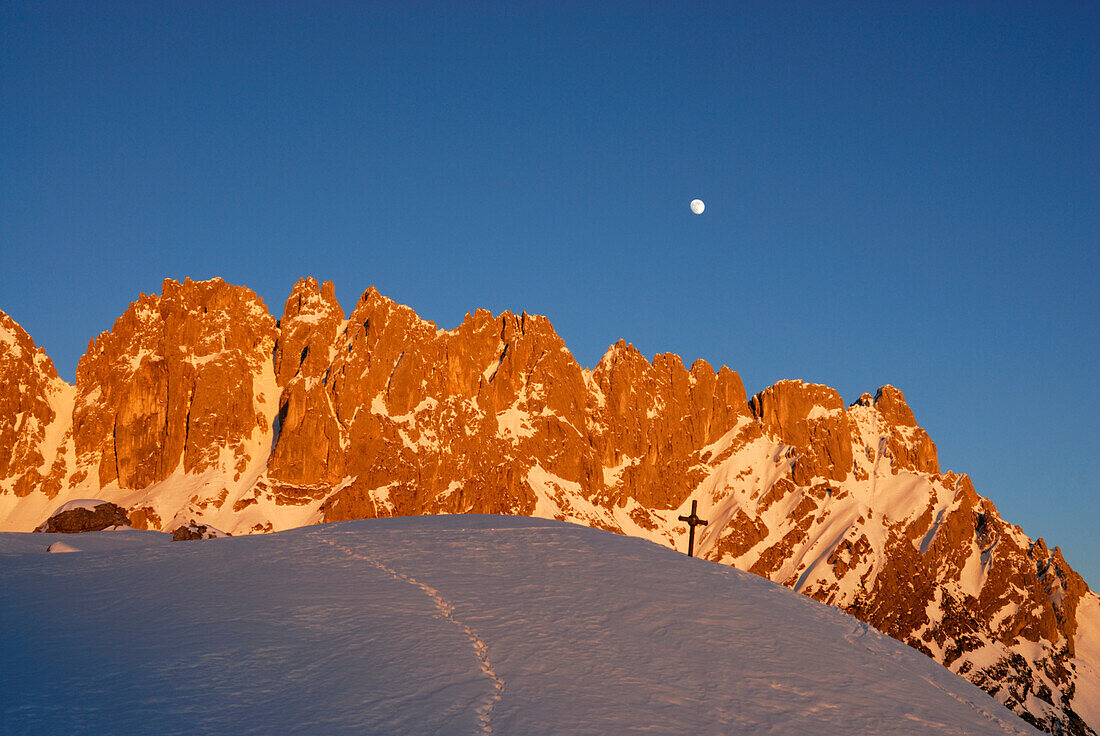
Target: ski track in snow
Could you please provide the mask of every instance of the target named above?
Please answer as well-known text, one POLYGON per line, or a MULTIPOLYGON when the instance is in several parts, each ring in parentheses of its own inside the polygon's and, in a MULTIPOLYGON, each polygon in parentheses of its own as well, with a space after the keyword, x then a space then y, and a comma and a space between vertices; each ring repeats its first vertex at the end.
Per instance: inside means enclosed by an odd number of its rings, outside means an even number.
POLYGON ((371 564, 397 580, 416 586, 430 599, 438 611, 440 616, 462 630, 469 640, 480 669, 492 684, 492 690, 481 699, 475 710, 478 716, 479 734, 489 736, 493 733, 491 723, 493 709, 501 699, 505 684, 503 680, 496 674, 488 657, 488 645, 471 627, 454 616, 454 604, 445 598, 434 588, 392 568, 372 557, 362 554, 322 537, 316 537, 321 541, 343 552, 351 557, 371 564))

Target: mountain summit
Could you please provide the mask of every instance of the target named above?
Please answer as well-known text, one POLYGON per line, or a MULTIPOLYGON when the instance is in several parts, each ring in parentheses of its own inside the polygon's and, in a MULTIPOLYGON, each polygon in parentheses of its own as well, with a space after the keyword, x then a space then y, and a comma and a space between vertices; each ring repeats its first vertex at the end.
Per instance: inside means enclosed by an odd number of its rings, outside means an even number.
POLYGON ((198 522, 235 534, 274 531, 323 522, 404 515, 490 513, 566 520, 685 549, 687 528, 676 520, 696 502, 706 525, 696 547, 699 557, 752 572, 841 609, 951 668, 1038 727, 1055 733, 1094 734, 1100 727, 1100 599, 1052 548, 1005 521, 964 475, 940 471, 935 446, 898 389, 887 385, 847 406, 834 388, 783 380, 749 399, 736 372, 662 353, 649 360, 624 341, 612 346, 593 369, 581 368, 545 317, 478 310, 448 332, 369 288, 346 317, 329 284, 306 278, 295 285, 278 323, 251 290, 214 281, 165 281, 160 295, 141 295, 108 331, 91 341, 70 387, 20 326, 0 312, 0 530, 31 531, 68 500, 94 498, 120 505, 135 527, 167 531, 198 522))

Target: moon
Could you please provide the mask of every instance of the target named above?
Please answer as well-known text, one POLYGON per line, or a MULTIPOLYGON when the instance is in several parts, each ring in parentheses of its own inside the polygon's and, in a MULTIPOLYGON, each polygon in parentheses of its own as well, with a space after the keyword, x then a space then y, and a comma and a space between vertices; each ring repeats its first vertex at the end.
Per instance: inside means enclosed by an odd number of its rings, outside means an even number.
POLYGON ((693 213, 697 215, 702 215, 705 209, 705 205, 703 201, 699 199, 693 199, 690 204, 690 208, 693 213))

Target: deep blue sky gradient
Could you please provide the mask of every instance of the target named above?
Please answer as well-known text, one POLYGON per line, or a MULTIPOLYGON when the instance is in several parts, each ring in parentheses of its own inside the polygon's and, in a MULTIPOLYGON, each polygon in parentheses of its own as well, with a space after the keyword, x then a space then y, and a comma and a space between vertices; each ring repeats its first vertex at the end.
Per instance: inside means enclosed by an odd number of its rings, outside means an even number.
POLYGON ((70 380, 90 337, 108 328, 140 291, 159 292, 162 278, 221 276, 257 290, 277 317, 294 281, 306 274, 333 280, 346 311, 369 284, 447 328, 475 307, 547 314, 583 366, 594 366, 608 345, 623 337, 649 355, 667 351, 739 370, 750 394, 783 377, 834 385, 850 401, 886 382, 900 387, 939 447, 942 467, 968 473, 1008 519, 1057 545, 1095 588, 1100 584, 1100 479, 1098 244, 1100 240, 1100 5, 1092 3, 794 3, 573 4, 289 3, 29 3, 0 0, 0 306, 24 326, 70 380), (707 201, 703 217, 689 214, 692 197, 707 201))

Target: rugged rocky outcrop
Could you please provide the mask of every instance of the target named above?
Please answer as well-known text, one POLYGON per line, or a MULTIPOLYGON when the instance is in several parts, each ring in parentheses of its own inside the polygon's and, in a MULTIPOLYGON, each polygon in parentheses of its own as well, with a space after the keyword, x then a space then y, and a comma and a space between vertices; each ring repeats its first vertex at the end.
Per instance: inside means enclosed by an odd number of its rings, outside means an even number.
POLYGON ((899 390, 886 385, 848 405, 828 386, 784 380, 748 398, 736 372, 662 353, 649 360, 624 341, 612 346, 593 369, 581 368, 545 317, 476 310, 454 330, 444 330, 370 288, 346 317, 330 284, 306 278, 295 285, 277 324, 252 291, 215 281, 164 283, 161 295, 142 295, 109 330, 93 340, 77 371, 76 387, 68 386, 18 325, 0 313, 0 529, 33 529, 62 501, 94 495, 119 505, 133 525, 196 538, 215 526, 237 533, 261 532, 326 521, 392 515, 485 512, 565 519, 685 548, 687 528, 676 520, 696 501, 708 524, 697 543, 698 555, 760 574, 853 614, 957 671, 1038 726, 1055 733, 1091 734, 1100 726, 1100 601, 1059 553, 1005 521, 964 475, 940 472, 936 449, 899 390))
POLYGON ((192 522, 178 527, 172 532, 173 541, 189 541, 218 538, 229 536, 227 533, 208 525, 192 522))
POLYGON ((276 396, 263 397, 265 372, 270 374, 276 334, 275 321, 252 291, 216 280, 203 282, 165 280, 161 296, 142 295, 113 325, 113 329, 92 340, 76 371, 77 400, 73 417, 77 470, 70 482, 78 485, 91 475, 102 488, 116 483, 121 489, 142 489, 168 478, 173 472, 195 474, 214 469, 231 470, 238 481, 249 467, 256 436, 270 431, 263 403, 275 403, 276 396))
POLYGON ((668 509, 678 506, 703 476, 692 468, 697 450, 726 433, 737 419, 749 416, 741 380, 728 368, 718 373, 701 360, 688 372, 676 356, 659 356, 652 364, 625 342, 613 347, 593 372, 582 369, 544 317, 506 313, 496 317, 483 309, 467 316, 458 328, 445 332, 372 289, 366 291, 345 323, 329 286, 306 280, 296 285, 283 315, 276 369, 283 391, 280 432, 265 479, 256 487, 256 501, 275 496, 287 504, 309 504, 324 496, 320 511, 328 521, 379 515, 470 512, 532 514, 540 502, 540 492, 556 495, 558 491, 530 478, 554 478, 581 489, 582 504, 626 502, 668 509))
POLYGON ((889 385, 880 388, 873 399, 867 394, 863 394, 857 402, 860 406, 873 406, 882 422, 879 431, 887 443, 885 451, 892 459, 892 468, 936 474, 940 471, 935 445, 924 429, 918 426, 914 415, 901 391, 889 385))
POLYGON ((60 379, 52 362, 23 329, 5 313, 0 312, 0 495, 24 497, 35 491, 52 499, 62 488, 66 457, 66 442, 71 440, 71 428, 74 393, 72 387, 60 379))
POLYGON ((278 424, 281 441, 274 446, 268 465, 268 475, 290 486, 309 486, 320 483, 338 483, 344 476, 341 431, 326 386, 329 367, 335 355, 337 339, 343 328, 344 314, 335 297, 333 284, 329 281, 320 288, 314 279, 298 282, 285 305, 274 357, 276 379, 281 390, 278 424))
POLYGON ((69 502, 60 507, 41 525, 33 531, 48 533, 79 533, 104 530, 118 527, 131 526, 125 510, 113 503, 90 499, 69 502))
POLYGON ((767 431, 797 451, 799 455, 793 464, 792 480, 798 485, 807 485, 817 478, 840 481, 847 477, 853 468, 852 439, 848 416, 844 409, 844 404, 838 392, 826 386, 787 380, 778 382, 753 397, 751 404, 753 414, 767 431))

